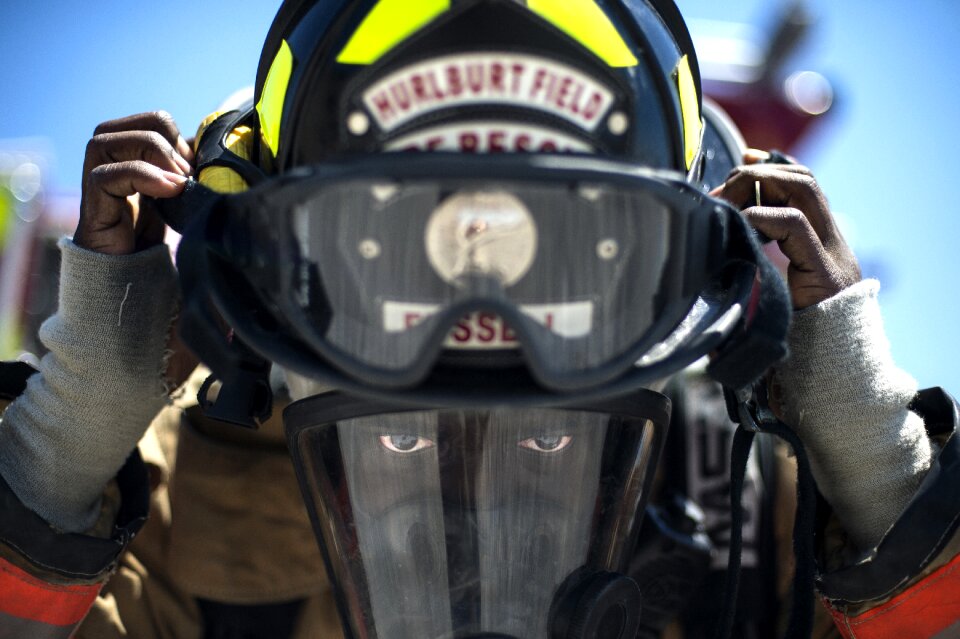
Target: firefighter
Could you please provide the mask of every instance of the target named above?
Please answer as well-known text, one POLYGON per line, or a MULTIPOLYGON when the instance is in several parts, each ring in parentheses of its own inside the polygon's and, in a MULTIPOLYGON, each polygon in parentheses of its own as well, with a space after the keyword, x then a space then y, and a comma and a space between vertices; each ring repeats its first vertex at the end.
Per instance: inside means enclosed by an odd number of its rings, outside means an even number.
MULTIPOLYGON (((671 490, 666 379, 709 354, 708 376, 726 386, 736 418, 775 431, 773 412, 800 438, 828 509, 820 515, 818 587, 826 613, 844 636, 937 636, 956 625, 956 405, 940 390, 923 391, 892 362, 879 319, 876 282, 864 282, 810 170, 753 154, 709 195, 698 184, 710 161, 694 50, 672 1, 609 6, 588 2, 316 2, 285 1, 267 38, 252 100, 207 119, 191 149, 168 115, 144 114, 100 124, 87 149, 81 217, 73 240, 63 240, 60 310, 40 331, 50 351, 37 374, 6 368, 10 404, 0 427, 2 518, 0 627, 17 636, 174 637, 600 637, 657 636, 698 577, 652 567, 667 556, 639 526, 664 519, 671 490), (767 261, 749 225, 779 245, 790 262, 785 285, 767 261), (185 233, 174 268, 162 239, 165 223, 185 233), (210 369, 191 376, 196 356, 210 369)), ((689 382, 679 419, 727 421, 689 382)), ((801 556, 796 591, 815 571, 812 557, 801 556)), ((809 620, 794 618, 794 632, 809 634, 809 620)))

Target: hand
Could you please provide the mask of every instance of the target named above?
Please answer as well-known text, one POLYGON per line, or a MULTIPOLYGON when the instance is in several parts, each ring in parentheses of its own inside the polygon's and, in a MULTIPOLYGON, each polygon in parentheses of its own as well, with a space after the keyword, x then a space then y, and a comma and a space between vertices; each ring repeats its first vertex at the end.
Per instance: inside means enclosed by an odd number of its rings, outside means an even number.
POLYGON ((797 164, 757 164, 766 154, 751 150, 744 157, 746 165, 736 168, 722 185, 712 191, 710 195, 725 199, 741 209, 748 222, 758 231, 777 243, 788 260, 787 279, 794 309, 798 310, 814 305, 831 297, 861 280, 861 273, 857 260, 843 238, 830 211, 827 200, 809 169, 797 164), (757 202, 757 186, 759 182, 760 203, 757 202))
POLYGON ((151 202, 139 198, 140 194, 158 198, 170 198, 180 194, 192 170, 193 152, 181 135, 171 116, 164 112, 139 114, 99 124, 87 145, 83 173, 80 219, 74 237, 75 245, 97 252, 116 255, 128 254, 155 246, 163 241, 165 226, 151 202))
MULTIPOLYGON (((188 176, 192 174, 194 155, 190 146, 183 138, 171 116, 164 112, 140 114, 106 122, 98 126, 87 146, 84 167, 80 219, 73 239, 77 246, 93 251, 115 255, 124 255, 162 244, 166 227, 151 200, 140 195, 162 198, 175 197, 182 192, 188 176)), ((171 390, 180 386, 198 364, 198 359, 181 343, 176 324, 171 330, 168 346, 169 356, 165 377, 171 390)))

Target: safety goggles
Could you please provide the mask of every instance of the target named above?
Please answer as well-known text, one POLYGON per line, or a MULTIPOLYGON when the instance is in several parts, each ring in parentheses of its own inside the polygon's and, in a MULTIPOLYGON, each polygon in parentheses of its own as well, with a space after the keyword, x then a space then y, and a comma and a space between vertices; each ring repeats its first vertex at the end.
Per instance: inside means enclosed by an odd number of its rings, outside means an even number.
POLYGON ((459 409, 414 408, 355 399, 334 392, 298 402, 285 409, 284 421, 299 480, 335 590, 348 637, 390 638, 495 637, 524 639, 549 636, 624 637, 635 637, 640 603, 636 584, 623 576, 633 550, 641 511, 648 495, 669 419, 669 401, 657 392, 640 391, 618 400, 555 409, 474 407, 459 409), (579 623, 581 635, 565 633, 579 623))
POLYGON ((577 156, 503 156, 495 159, 433 153, 424 155, 390 154, 296 170, 239 195, 220 196, 195 221, 191 240, 185 237, 178 262, 193 291, 209 292, 217 309, 249 346, 266 357, 304 375, 344 388, 409 389, 422 386, 431 375, 439 392, 457 376, 437 380, 437 372, 456 360, 455 370, 523 367, 545 390, 560 392, 597 388, 628 377, 625 388, 662 378, 716 349, 741 318, 755 283, 757 254, 744 221, 734 209, 670 174, 640 169, 624 163, 577 156))

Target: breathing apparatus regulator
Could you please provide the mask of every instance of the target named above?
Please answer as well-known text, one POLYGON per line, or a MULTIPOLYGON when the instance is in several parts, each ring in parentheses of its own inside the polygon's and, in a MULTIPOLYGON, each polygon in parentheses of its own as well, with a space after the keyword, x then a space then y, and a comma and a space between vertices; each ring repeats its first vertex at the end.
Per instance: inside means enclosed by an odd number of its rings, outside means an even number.
POLYGON ((668 377, 709 354, 709 373, 733 393, 734 416, 753 425, 762 410, 753 389, 769 367, 783 357, 790 306, 784 285, 736 208, 707 196, 704 179, 720 179, 740 161, 741 143, 719 114, 703 105, 694 48, 673 1, 512 0, 291 0, 283 4, 267 36, 252 102, 206 120, 197 142, 198 180, 164 208, 166 222, 183 234, 177 258, 184 301, 182 337, 214 374, 200 398, 209 416, 251 427, 269 416, 272 404, 268 375, 272 363, 328 389, 288 405, 283 415, 294 462, 348 637, 624 638, 637 636, 644 603, 635 581, 626 575, 669 421, 670 402, 658 391, 668 377))

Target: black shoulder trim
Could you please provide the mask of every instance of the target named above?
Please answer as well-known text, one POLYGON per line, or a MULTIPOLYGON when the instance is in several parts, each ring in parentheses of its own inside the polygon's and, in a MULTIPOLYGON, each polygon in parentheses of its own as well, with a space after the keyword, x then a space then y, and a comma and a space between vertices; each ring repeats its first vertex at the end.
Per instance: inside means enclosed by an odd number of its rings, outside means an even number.
POLYGON ((928 434, 932 437, 947 435, 951 434, 960 424, 960 407, 954 398, 947 393, 940 387, 920 390, 909 406, 910 410, 919 415, 924 421, 928 434))
POLYGON ((25 362, 0 362, 0 399, 5 400, 12 400, 22 394, 26 387, 27 379, 38 371, 25 362))
POLYGON ((111 537, 106 539, 79 534, 58 532, 39 516, 22 504, 4 480, 0 476, 0 542, 15 550, 30 563, 42 570, 73 579, 96 579, 112 569, 117 559, 145 522, 149 505, 149 485, 147 471, 138 450, 134 450, 116 477, 121 493, 121 504, 111 537))
POLYGON ((854 603, 874 601, 894 594, 929 565, 954 537, 960 526, 960 439, 956 431, 960 418, 960 405, 942 389, 936 388, 919 392, 909 408, 924 418, 929 435, 948 437, 916 495, 870 557, 857 565, 821 576, 818 585, 819 592, 832 601, 854 603))

